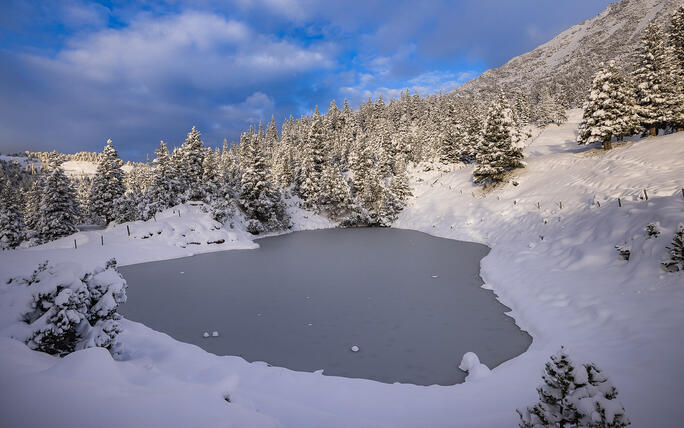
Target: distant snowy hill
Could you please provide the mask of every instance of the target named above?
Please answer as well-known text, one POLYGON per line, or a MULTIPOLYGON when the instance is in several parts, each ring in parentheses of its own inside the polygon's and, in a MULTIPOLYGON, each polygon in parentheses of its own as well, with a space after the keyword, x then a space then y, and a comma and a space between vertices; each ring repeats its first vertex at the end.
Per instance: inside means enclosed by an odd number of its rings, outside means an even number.
POLYGON ((642 31, 651 20, 655 19, 662 26, 667 25, 674 10, 682 3, 678 0, 623 0, 611 4, 607 9, 595 17, 570 28, 546 43, 529 52, 512 59, 499 68, 489 70, 454 91, 458 94, 474 94, 499 87, 534 92, 541 86, 564 90, 569 100, 574 104, 584 101, 592 76, 601 62, 613 59, 629 68, 631 57, 638 47, 642 31))

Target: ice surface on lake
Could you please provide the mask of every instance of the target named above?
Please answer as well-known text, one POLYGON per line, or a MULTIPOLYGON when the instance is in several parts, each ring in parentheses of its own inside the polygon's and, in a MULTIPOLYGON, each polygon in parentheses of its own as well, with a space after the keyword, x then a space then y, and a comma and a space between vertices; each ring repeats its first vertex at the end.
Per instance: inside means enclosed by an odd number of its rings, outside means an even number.
POLYGON ((187 258, 121 267, 121 271, 128 282, 128 302, 119 309, 129 319, 141 322, 185 342, 193 343, 217 355, 236 355, 251 361, 264 361, 273 365, 303 371, 325 370, 325 374, 424 385, 464 382, 466 375, 456 364, 466 352, 475 351, 487 366, 494 367, 526 350, 532 339, 519 330, 492 292, 483 289, 479 273, 480 260, 490 250, 484 245, 437 238, 420 232, 394 229, 336 229, 301 232, 258 240, 260 249, 211 253, 187 258), (207 325, 216 327, 222 335, 206 340, 198 337, 197 331, 204 331, 207 325), (352 346, 363 347, 363 353, 348 352, 352 346))

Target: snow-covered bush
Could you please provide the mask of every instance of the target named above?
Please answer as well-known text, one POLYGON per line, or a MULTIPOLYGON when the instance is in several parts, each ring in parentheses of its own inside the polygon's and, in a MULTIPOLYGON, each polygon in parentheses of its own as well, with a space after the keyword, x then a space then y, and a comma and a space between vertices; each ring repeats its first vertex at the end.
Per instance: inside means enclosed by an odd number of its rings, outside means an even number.
POLYGON ((645 228, 646 233, 649 238, 657 238, 660 234, 660 232, 657 227, 655 223, 649 223, 645 228))
POLYGON ((680 224, 677 231, 674 236, 671 245, 666 247, 669 252, 669 259, 662 263, 663 267, 670 272, 674 272, 684 270, 684 224, 680 224))
POLYGON ((624 244, 626 245, 616 245, 615 247, 620 257, 624 260, 629 261, 631 254, 631 250, 628 245, 624 244))
POLYGON ((26 310, 21 314, 19 321, 21 325, 12 336, 23 341, 32 349, 39 351, 62 356, 77 350, 92 347, 104 347, 115 355, 120 351, 116 336, 122 331, 118 321, 121 317, 117 312, 118 305, 126 301, 126 282, 116 268, 116 261, 112 259, 105 264, 91 271, 85 271, 65 265, 51 265, 47 262, 40 264, 29 277, 16 277, 9 280, 8 285, 14 287, 27 287, 29 293, 24 293, 26 310))
POLYGON ((545 371, 542 377, 545 384, 538 388, 539 402, 522 410, 517 410, 521 420, 520 428, 565 427, 584 427, 588 428, 609 427, 620 428, 630 424, 623 407, 617 400, 618 391, 594 364, 576 366, 569 357, 565 349, 561 347, 560 351, 551 357, 551 361, 546 363, 545 371))

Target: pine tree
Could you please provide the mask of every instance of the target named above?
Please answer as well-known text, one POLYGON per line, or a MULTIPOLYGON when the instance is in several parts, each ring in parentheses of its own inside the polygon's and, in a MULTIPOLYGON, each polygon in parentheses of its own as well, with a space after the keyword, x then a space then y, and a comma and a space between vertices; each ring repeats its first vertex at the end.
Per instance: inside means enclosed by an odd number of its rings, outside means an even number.
POLYGON ((578 426, 583 416, 578 409, 576 401, 573 397, 575 390, 585 386, 587 382, 582 379, 576 379, 576 368, 563 347, 561 350, 551 357, 551 362, 547 362, 545 366, 545 372, 542 377, 545 384, 538 388, 539 402, 531 407, 517 411, 521 419, 520 428, 555 427, 566 428, 578 426))
POLYGON ((592 403, 593 405, 583 410, 584 416, 584 425, 588 428, 623 428, 631 424, 626 416, 624 407, 617 401, 618 391, 595 364, 585 364, 588 384, 586 392, 579 399, 579 405, 592 403))
POLYGON ((298 191, 300 196, 304 202, 304 206, 308 208, 315 208, 317 205, 317 200, 320 189, 320 180, 325 160, 325 135, 323 127, 323 122, 317 107, 316 107, 307 138, 301 163, 301 168, 299 174, 299 182, 298 191))
POLYGON ((185 195, 186 199, 202 199, 202 188, 203 166, 205 151, 200 132, 193 126, 186 139, 179 149, 180 163, 180 177, 185 195))
POLYGON ((24 209, 24 217, 26 229, 26 238, 31 244, 40 243, 42 239, 39 232, 39 227, 41 212, 41 208, 42 190, 44 186, 44 176, 41 174, 32 184, 27 194, 24 209))
POLYGON ((673 117, 670 107, 674 92, 672 85, 671 74, 672 69, 671 58, 668 54, 663 33, 656 23, 652 22, 644 30, 633 76, 636 86, 636 94, 637 112, 642 127, 648 129, 651 136, 657 135, 657 131, 666 127, 673 117))
POLYGON ((343 177, 341 172, 337 166, 329 162, 324 168, 322 173, 318 201, 319 207, 332 218, 338 218, 346 214, 349 208, 350 198, 349 187, 343 177))
POLYGON ((674 97, 671 104, 673 108, 673 122, 678 129, 684 128, 684 5, 681 5, 674 13, 671 19, 668 35, 669 51, 671 55, 673 87, 676 90, 672 93, 674 97))
POLYGON ((154 164, 156 165, 152 174, 152 182, 145 195, 145 202, 141 211, 142 219, 149 219, 157 213, 178 203, 181 185, 167 148, 165 143, 161 141, 159 146, 156 150, 154 164))
POLYGON ((668 272, 684 271, 684 225, 680 224, 677 231, 674 236, 671 245, 667 247, 669 254, 669 259, 661 264, 668 272))
POLYGON ((239 204, 248 220, 248 232, 255 234, 265 231, 279 230, 290 226, 288 217, 280 194, 271 184, 269 178, 264 156, 261 150, 259 136, 253 134, 240 144, 245 144, 242 152, 243 154, 240 161, 242 169, 239 204))
POLYGON ((483 141, 478 147, 478 153, 476 157, 477 166, 473 172, 474 182, 486 186, 501 182, 508 171, 525 166, 522 162, 523 155, 521 149, 513 146, 513 127, 511 117, 511 112, 502 93, 490 108, 483 135, 483 141))
POLYGON ((16 248, 23 240, 25 235, 25 228, 23 216, 17 200, 16 190, 8 179, 3 183, 2 177, 0 177, 0 250, 16 248))
POLYGON ((608 150, 612 148, 611 139, 615 137, 619 139, 636 132, 638 119, 633 110, 633 100, 623 75, 616 66, 614 61, 610 61, 606 66, 602 64, 600 69, 594 77, 590 94, 584 105, 583 119, 580 124, 580 130, 577 138, 578 144, 591 144, 601 141, 604 149, 608 150))
POLYGON ((91 177, 83 173, 78 179, 75 185, 76 193, 76 199, 78 207, 79 219, 79 223, 88 223, 92 222, 91 215, 90 196, 92 192, 92 181, 91 177))
POLYGON ((122 162, 110 138, 105 146, 93 180, 90 199, 91 207, 92 212, 101 217, 106 224, 114 220, 115 214, 115 202, 125 194, 124 175, 122 168, 122 162))
POLYGON ((46 242, 70 235, 77 232, 76 224, 78 219, 75 192, 71 185, 70 181, 59 164, 53 163, 46 177, 41 197, 40 216, 37 226, 37 231, 42 242, 46 242))

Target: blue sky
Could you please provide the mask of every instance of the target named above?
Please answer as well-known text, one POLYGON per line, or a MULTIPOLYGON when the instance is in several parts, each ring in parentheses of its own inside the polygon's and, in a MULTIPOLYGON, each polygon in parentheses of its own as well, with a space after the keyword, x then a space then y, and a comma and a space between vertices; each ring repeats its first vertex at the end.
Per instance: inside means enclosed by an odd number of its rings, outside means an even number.
POLYGON ((297 116, 312 110, 317 103, 324 112, 332 98, 340 105, 346 97, 355 108, 367 97, 394 97, 404 88, 424 94, 448 90, 548 40, 561 31, 602 11, 611 0, 469 0, 437 1, 367 0, 363 1, 259 0, 214 1, 210 0, 125 1, 91 2, 79 0, 47 1, 0 1, 0 152, 21 150, 100 151, 107 138, 112 138, 124 159, 141 159, 154 150, 161 138, 173 146, 181 143, 190 127, 197 124, 207 145, 219 145, 224 137, 234 141, 249 124, 275 116, 279 123, 290 114, 297 116))

